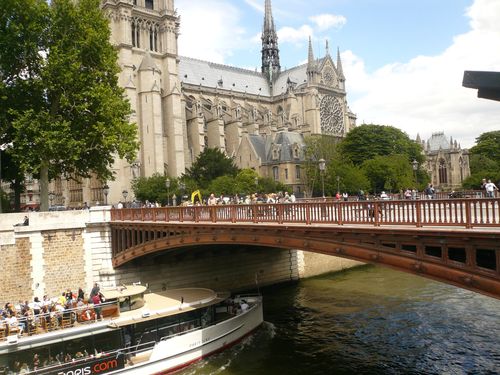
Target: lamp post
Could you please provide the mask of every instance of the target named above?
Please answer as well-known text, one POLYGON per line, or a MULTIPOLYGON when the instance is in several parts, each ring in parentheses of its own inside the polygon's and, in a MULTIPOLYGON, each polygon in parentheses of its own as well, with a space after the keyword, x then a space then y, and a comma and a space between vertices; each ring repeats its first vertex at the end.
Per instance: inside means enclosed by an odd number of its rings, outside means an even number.
POLYGON ((167 189, 167 206, 171 205, 170 204, 169 197, 170 184, 171 182, 169 178, 167 176, 165 183, 165 185, 167 189))
POLYGON ((106 183, 103 188, 103 192, 105 200, 105 205, 107 205, 107 197, 109 193, 109 187, 106 183))
POLYGON ((254 180, 256 191, 256 193, 258 189, 259 179, 257 175, 254 179, 254 180))
POLYGON ((179 187, 181 195, 181 203, 183 203, 184 199, 185 184, 184 182, 180 182, 179 185, 179 187))
POLYGON ((49 192, 48 197, 50 202, 50 206, 52 207, 54 198, 55 198, 55 193, 53 192, 49 192))
POLYGON ((417 177, 417 172, 419 164, 418 161, 417 162, 415 158, 412 163, 412 167, 414 172, 415 184, 418 184, 417 177))
POLYGON ((122 193, 122 195, 124 199, 125 203, 126 203, 127 198, 128 194, 128 191, 127 190, 123 190, 122 193))
POLYGON ((319 168, 321 176, 322 188, 322 197, 325 198, 324 180, 324 175, 326 166, 326 162, 324 159, 320 159, 319 162, 319 168))
POLYGON ((2 176, 1 171, 2 173, 1 160, 1 156, 3 151, 12 146, 12 141, 11 143, 7 143, 3 144, 0 145, 0 213, 4 212, 3 211, 2 203, 3 193, 2 180, 2 176))

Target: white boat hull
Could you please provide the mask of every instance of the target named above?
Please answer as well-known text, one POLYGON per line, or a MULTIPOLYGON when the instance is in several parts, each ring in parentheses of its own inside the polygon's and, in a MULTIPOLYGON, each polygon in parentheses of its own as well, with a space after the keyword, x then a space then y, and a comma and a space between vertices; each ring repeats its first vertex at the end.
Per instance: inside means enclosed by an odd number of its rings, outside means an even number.
POLYGON ((233 345, 257 329, 263 322, 262 302, 260 300, 247 311, 231 318, 211 326, 191 332, 169 338, 156 344, 148 361, 131 366, 111 373, 116 374, 121 373, 142 375, 151 374, 164 374, 173 372, 210 355, 221 351, 233 345))

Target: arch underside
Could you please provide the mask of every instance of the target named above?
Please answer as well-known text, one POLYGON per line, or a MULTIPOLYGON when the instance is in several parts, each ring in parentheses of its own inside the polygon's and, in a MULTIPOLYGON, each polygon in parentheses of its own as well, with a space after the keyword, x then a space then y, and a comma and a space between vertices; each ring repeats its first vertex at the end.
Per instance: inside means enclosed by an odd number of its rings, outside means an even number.
POLYGON ((301 250, 345 258, 389 267, 474 291, 499 299, 500 295, 500 249, 498 245, 500 234, 496 236, 473 233, 458 230, 451 233, 438 230, 411 229, 394 231, 374 228, 366 229, 341 227, 325 228, 311 227, 259 225, 245 225, 229 228, 215 224, 200 225, 164 224, 154 223, 141 225, 120 223, 112 224, 113 240, 113 265, 118 267, 133 260, 150 254, 188 247, 219 244, 224 245, 250 245, 254 246, 301 250), (487 259, 478 258, 478 254, 487 254, 487 259))

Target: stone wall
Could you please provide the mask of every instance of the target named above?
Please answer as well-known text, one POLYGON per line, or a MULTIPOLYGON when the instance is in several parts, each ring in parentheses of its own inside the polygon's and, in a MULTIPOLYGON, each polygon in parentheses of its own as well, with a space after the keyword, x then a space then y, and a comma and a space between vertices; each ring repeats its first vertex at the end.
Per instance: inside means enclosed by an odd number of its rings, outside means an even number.
POLYGON ((85 282, 85 265, 83 253, 83 243, 82 230, 76 229, 75 230, 51 231, 43 232, 44 263, 45 263, 44 271, 45 293, 50 296, 54 296, 59 295, 69 287, 75 293, 79 287, 86 287, 85 282))
POLYGON ((117 284, 128 284, 139 281, 149 284, 151 290, 158 291, 168 288, 197 287, 206 287, 219 290, 243 290, 260 286, 295 280, 299 278, 297 251, 278 249, 254 247, 246 247, 212 246, 206 247, 177 250, 165 253, 159 256, 136 260, 120 268, 112 275, 102 275, 102 283, 108 283, 115 277, 117 284))
POLYGON ((33 292, 32 290, 33 282, 31 275, 31 258, 30 249, 31 247, 29 238, 18 238, 14 244, 1 247, 1 272, 2 276, 0 284, 0 302, 3 306, 7 302, 17 303, 20 300, 31 300, 33 292))

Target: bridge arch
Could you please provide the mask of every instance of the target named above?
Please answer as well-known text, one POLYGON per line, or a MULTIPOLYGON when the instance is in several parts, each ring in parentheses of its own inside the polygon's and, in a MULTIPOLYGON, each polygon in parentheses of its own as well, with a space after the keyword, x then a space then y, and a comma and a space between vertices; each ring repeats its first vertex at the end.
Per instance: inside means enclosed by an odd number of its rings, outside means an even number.
POLYGON ((497 244, 500 236, 484 232, 474 232, 463 230, 447 231, 445 237, 443 230, 433 228, 429 229, 415 228, 392 230, 377 228, 368 228, 337 226, 267 225, 237 224, 232 225, 208 223, 193 223, 129 222, 111 223, 113 248, 113 263, 116 268, 135 259, 151 254, 186 247, 209 245, 249 245, 274 248, 295 249, 329 255, 390 267, 394 269, 422 276, 494 297, 500 299, 500 251, 497 244))

